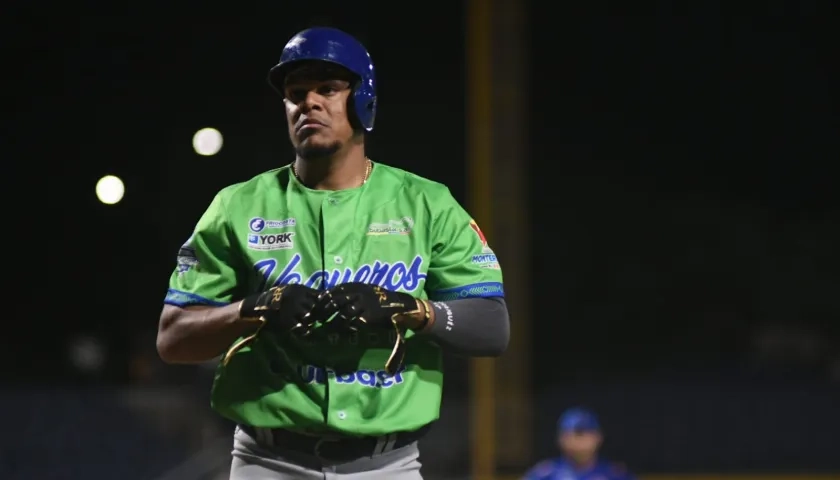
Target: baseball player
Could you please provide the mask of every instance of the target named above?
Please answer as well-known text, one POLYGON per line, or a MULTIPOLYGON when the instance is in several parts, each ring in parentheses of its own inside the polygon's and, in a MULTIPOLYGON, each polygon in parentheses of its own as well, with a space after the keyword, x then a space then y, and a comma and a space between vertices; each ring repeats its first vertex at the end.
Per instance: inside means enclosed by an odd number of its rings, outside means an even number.
POLYGON ((365 137, 373 130, 377 99, 374 65, 364 46, 344 32, 328 28, 311 28, 298 33, 286 44, 278 64, 269 71, 269 83, 284 99, 289 135, 297 156, 292 163, 220 190, 179 252, 161 314, 157 344, 160 355, 166 362, 189 364, 221 358, 212 388, 211 407, 236 424, 231 479, 379 479, 404 480, 421 478, 417 443, 438 418, 443 385, 442 352, 471 356, 498 356, 506 349, 510 332, 500 266, 481 230, 444 185, 369 159, 365 153, 365 137))
POLYGON ((558 422, 558 445, 562 453, 561 457, 539 463, 526 474, 523 480, 635 480, 635 477, 628 473, 622 465, 606 462, 598 458, 598 453, 603 440, 599 423, 595 414, 590 411, 579 408, 572 408, 563 413, 558 422))

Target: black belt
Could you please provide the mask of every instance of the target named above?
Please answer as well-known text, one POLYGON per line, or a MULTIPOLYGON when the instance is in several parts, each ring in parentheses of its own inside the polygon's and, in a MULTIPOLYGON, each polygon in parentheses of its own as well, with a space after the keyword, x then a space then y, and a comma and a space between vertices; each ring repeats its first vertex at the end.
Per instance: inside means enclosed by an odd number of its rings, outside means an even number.
POLYGON ((241 429, 256 439, 258 443, 268 444, 264 446, 311 455, 321 459, 336 462, 345 462, 361 458, 374 456, 407 446, 419 440, 427 433, 431 426, 430 424, 409 432, 398 432, 378 437, 320 436, 310 436, 283 429, 277 429, 257 428, 245 425, 240 425, 241 429))

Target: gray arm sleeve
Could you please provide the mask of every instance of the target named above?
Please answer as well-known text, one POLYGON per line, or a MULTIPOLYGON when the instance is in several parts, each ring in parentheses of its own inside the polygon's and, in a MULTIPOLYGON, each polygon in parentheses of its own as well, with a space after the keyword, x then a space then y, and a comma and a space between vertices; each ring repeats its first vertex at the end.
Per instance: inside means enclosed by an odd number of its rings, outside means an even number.
POLYGON ((430 302, 435 312, 435 321, 428 333, 446 352, 460 355, 476 357, 493 357, 500 356, 508 346, 510 334, 510 323, 508 310, 504 299, 500 297, 492 298, 475 298, 461 299, 444 302, 430 302))

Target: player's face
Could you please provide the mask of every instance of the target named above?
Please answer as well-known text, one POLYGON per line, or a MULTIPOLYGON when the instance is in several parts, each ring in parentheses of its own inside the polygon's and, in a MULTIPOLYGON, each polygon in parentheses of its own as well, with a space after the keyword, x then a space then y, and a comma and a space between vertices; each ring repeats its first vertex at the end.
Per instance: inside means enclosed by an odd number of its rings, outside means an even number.
POLYGON ((559 445, 564 454, 573 459, 580 461, 587 461, 592 459, 595 455, 600 447, 602 439, 601 435, 597 432, 591 431, 574 431, 562 433, 559 438, 559 445))
POLYGON ((354 136, 347 109, 353 78, 346 70, 327 64, 313 63, 293 71, 286 77, 285 84, 284 98, 290 138, 298 154, 303 158, 312 158, 328 156, 336 152, 354 136))

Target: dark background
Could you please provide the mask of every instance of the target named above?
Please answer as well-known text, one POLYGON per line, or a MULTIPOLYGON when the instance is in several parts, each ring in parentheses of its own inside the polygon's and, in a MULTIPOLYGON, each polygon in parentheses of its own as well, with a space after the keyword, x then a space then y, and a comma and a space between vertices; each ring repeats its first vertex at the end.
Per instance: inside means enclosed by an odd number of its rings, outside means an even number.
MULTIPOLYGON (((838 261, 840 197, 835 176, 837 109, 828 33, 835 18, 817 3, 778 2, 746 12, 728 12, 713 4, 682 12, 661 6, 641 14, 608 10, 599 15, 555 14, 533 7, 532 142, 534 168, 533 217, 543 224, 543 235, 535 235, 534 253, 555 268, 543 273, 536 299, 554 292, 564 297, 558 319, 571 318, 558 333, 570 338, 600 338, 601 342, 568 342, 565 349, 571 355, 591 354, 604 370, 710 369, 727 372, 744 362, 754 330, 769 324, 813 330, 825 339, 838 339, 838 261)), ((547 342, 535 351, 546 351, 556 338, 540 336, 547 342)), ((576 372, 578 364, 562 362, 576 372)))
MULTIPOLYGON (((535 459, 550 454, 554 416, 569 403, 587 401, 613 420, 616 440, 607 446, 642 471, 840 470, 837 456, 827 447, 840 425, 836 402, 840 377, 840 254, 840 203, 834 166, 838 158, 836 53, 830 33, 836 26, 836 8, 828 2, 773 2, 735 9, 711 2, 688 8, 662 2, 638 8, 603 2, 584 7, 530 2, 529 16, 528 157, 510 160, 528 163, 533 243, 520 246, 533 252, 534 306, 533 330, 533 379, 537 420, 535 459), (669 456, 656 455, 674 444, 645 447, 637 432, 676 423, 697 424, 696 442, 669 456), (810 441, 793 442, 779 454, 727 455, 719 437, 731 432, 774 446, 791 432, 810 441), (765 414, 756 414, 755 401, 768 405, 765 414)), ((377 124, 369 146, 370 157, 445 183, 466 204, 468 182, 465 159, 465 10, 459 2, 427 2, 412 7, 363 2, 308 7, 265 2, 249 7, 172 5, 164 9, 43 5, 13 12, 11 25, 7 162, 8 266, 14 293, 0 369, 9 397, 32 408, 26 392, 78 392, 77 387, 119 389, 140 385, 181 386, 195 382, 195 371, 154 364, 154 331, 176 252, 217 190, 292 160, 281 102, 264 79, 293 33, 312 24, 333 24, 359 37, 372 53, 380 86, 377 124), (92 335, 108 347, 106 369, 93 373, 80 371, 68 358, 68 341, 78 335, 92 335), (208 125, 222 131, 225 144, 218 155, 202 158, 192 151, 192 134, 208 125), (106 173, 120 176, 127 186, 124 200, 113 207, 98 203, 94 183, 106 173)), ((449 372, 448 395, 466 399, 466 368, 456 359, 449 372)), ((206 403, 206 387, 200 379, 195 402, 206 403)))

